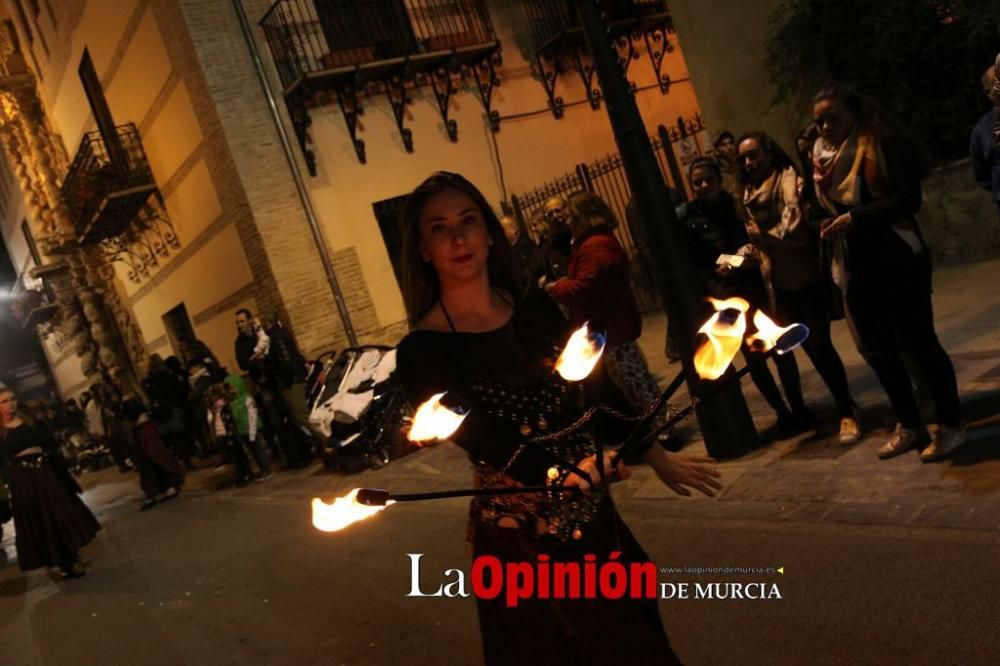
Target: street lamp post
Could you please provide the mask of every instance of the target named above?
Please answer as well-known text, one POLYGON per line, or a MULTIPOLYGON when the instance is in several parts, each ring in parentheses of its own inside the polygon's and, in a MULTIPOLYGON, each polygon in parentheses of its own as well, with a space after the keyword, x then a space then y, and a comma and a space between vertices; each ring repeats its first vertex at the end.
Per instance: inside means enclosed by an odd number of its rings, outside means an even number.
MULTIPOLYGON (((693 366, 693 343, 699 319, 701 291, 670 197, 657 163, 631 87, 620 64, 603 16, 601 0, 576 0, 579 16, 603 95, 606 108, 645 236, 649 241, 646 245, 654 265, 663 303, 673 328, 691 394, 697 396, 700 392, 699 380, 693 366)), ((738 383, 734 384, 700 406, 696 413, 708 453, 719 459, 738 457, 758 444, 756 431, 738 383)))

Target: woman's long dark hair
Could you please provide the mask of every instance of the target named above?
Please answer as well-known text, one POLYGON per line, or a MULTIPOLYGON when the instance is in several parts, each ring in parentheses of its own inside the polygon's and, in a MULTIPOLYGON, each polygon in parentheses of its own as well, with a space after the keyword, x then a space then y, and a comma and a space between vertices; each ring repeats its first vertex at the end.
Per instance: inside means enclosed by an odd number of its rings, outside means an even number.
POLYGON ((508 292, 515 299, 519 296, 520 290, 514 270, 511 250, 498 217, 482 193, 474 185, 461 175, 440 170, 428 177, 408 196, 402 208, 403 242, 401 263, 404 303, 410 324, 415 327, 440 298, 440 281, 432 264, 422 260, 420 245, 420 220, 426 203, 432 196, 447 190, 457 190, 469 196, 481 210, 489 236, 493 240, 487 261, 487 269, 491 287, 508 292))
MULTIPOLYGON (((774 171, 781 171, 788 167, 798 170, 793 160, 770 135, 762 131, 755 130, 742 134, 736 141, 737 149, 746 139, 754 139, 763 150, 772 157, 772 167, 774 171)), ((742 159, 737 158, 739 167, 738 174, 741 185, 745 187, 749 182, 749 175, 742 159)))
POLYGON ((924 144, 895 118, 875 99, 845 84, 833 83, 826 85, 815 94, 812 101, 813 106, 822 101, 832 100, 841 102, 850 112, 860 130, 868 133, 879 142, 890 139, 900 142, 918 166, 921 177, 926 177, 930 168, 930 157, 924 144))

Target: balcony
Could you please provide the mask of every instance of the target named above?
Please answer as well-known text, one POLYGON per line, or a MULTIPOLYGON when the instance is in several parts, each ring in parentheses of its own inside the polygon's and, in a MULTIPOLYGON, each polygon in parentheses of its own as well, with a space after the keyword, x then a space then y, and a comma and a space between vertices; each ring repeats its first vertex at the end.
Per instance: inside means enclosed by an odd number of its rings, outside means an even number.
MULTIPOLYGON (((550 109, 556 118, 562 118, 565 103, 556 93, 556 83, 560 75, 573 71, 581 77, 591 106, 595 110, 600 107, 601 92, 596 82, 574 0, 525 0, 525 9, 535 50, 538 73, 548 96, 550 109)), ((653 67, 661 93, 667 94, 670 84, 669 76, 662 73, 665 55, 673 50, 668 37, 675 31, 665 0, 606 0, 604 4, 607 33, 615 42, 621 63, 626 74, 631 63, 638 58, 643 45, 653 67)))
POLYGON ((118 126, 114 135, 104 137, 99 130, 86 134, 70 167, 62 187, 63 197, 73 224, 79 244, 93 244, 122 236, 144 208, 152 195, 158 192, 137 128, 132 124, 118 126))
POLYGON ((364 143, 357 135, 357 116, 363 113, 360 95, 386 94, 406 151, 413 152, 412 132, 404 125, 405 106, 410 102, 409 90, 422 85, 431 86, 450 141, 457 141, 457 123, 449 117, 449 101, 456 91, 455 78, 472 78, 494 124, 499 116, 489 110, 493 87, 498 83, 495 68, 499 63, 500 48, 484 0, 279 0, 273 4, 260 22, 276 67, 296 133, 311 174, 315 175, 315 158, 308 146, 309 109, 326 102, 334 94, 342 111, 359 161, 366 163, 364 143))

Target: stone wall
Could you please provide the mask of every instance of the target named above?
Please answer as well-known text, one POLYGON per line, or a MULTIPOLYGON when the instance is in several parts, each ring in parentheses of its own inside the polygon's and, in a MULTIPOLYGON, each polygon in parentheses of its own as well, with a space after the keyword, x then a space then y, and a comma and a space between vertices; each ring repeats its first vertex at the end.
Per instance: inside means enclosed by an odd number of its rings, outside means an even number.
POLYGON ((956 262, 1000 257, 1000 222, 997 209, 988 193, 980 188, 973 178, 970 160, 963 160, 934 170, 925 182, 923 191, 924 199, 920 217, 920 224, 935 259, 942 262, 956 262))

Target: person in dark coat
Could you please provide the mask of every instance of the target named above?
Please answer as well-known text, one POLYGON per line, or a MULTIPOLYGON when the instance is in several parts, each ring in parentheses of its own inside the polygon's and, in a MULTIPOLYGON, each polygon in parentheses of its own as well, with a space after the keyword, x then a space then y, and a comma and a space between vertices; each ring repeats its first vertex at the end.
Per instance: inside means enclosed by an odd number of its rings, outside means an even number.
POLYGON ((16 534, 16 547, 19 566, 22 572, 44 567, 58 567, 65 578, 81 578, 86 572, 79 555, 80 549, 92 540, 100 529, 100 524, 80 498, 82 490, 71 474, 50 433, 40 424, 31 422, 19 411, 16 394, 10 388, 1 388, 0 393, 0 460, 9 488, 16 534))
POLYGON ((543 212, 544 227, 539 228, 542 234, 539 240, 539 246, 535 261, 535 272, 543 276, 544 280, 538 286, 565 277, 567 271, 573 236, 570 228, 566 202, 561 196, 553 196, 544 204, 543 212))
POLYGON ((196 469, 192 459, 196 452, 193 437, 184 422, 184 408, 188 401, 188 387, 174 374, 170 372, 162 358, 157 353, 150 356, 147 375, 143 381, 143 387, 150 402, 149 417, 156 422, 167 445, 188 469, 196 469))
POLYGON ((523 233, 516 217, 512 215, 506 215, 501 218, 501 222, 506 238, 511 246, 515 272, 523 288, 532 285, 533 264, 538 247, 527 233, 523 233))

